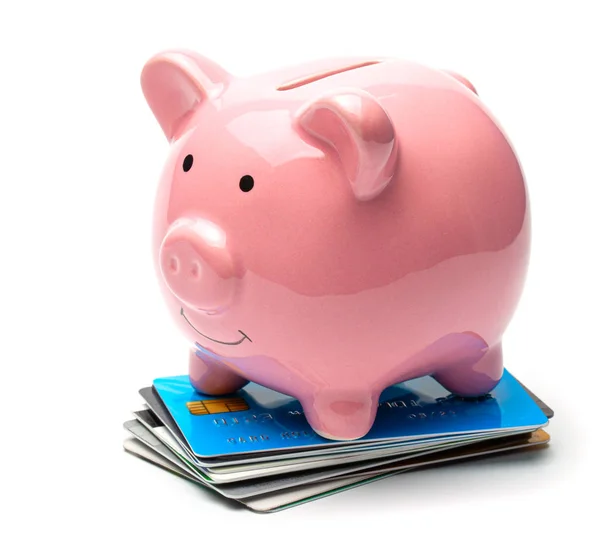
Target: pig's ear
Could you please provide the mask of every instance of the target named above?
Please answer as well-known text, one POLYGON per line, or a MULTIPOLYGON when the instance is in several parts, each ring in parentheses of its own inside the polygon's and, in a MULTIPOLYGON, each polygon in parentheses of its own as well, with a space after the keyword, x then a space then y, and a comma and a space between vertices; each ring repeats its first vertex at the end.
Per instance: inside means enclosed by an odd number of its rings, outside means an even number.
POLYGON ((218 96, 230 81, 230 75, 218 65, 204 57, 189 51, 168 51, 156 55, 145 64, 141 76, 141 85, 145 98, 168 139, 172 141, 180 136, 189 120, 201 103, 218 96))
POLYGON ((474 93, 478 96, 478 94, 475 88, 472 83, 463 76, 455 72, 447 70, 442 71, 455 79, 460 82, 474 93))
POLYGON ((364 91, 352 89, 334 92, 310 102, 301 108, 296 117, 296 122, 304 131, 327 147, 333 148, 338 155, 356 198, 360 200, 370 200, 380 194, 390 182, 395 173, 398 160, 398 147, 396 133, 389 115, 374 97, 364 91))

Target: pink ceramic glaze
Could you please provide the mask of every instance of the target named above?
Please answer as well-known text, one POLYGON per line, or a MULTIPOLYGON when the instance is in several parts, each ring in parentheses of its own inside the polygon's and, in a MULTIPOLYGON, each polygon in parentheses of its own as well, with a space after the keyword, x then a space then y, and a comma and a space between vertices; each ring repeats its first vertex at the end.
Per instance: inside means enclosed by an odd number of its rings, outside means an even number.
POLYGON ((518 303, 526 273, 531 238, 527 192, 519 163, 505 135, 466 79, 455 74, 393 59, 335 59, 245 78, 234 77, 210 60, 191 52, 175 51, 158 54, 147 63, 141 76, 143 91, 171 146, 157 195, 154 223, 154 252, 160 283, 173 318, 192 344, 189 378, 201 393, 218 394, 234 392, 250 380, 298 398, 313 429, 329 439, 356 439, 366 434, 373 424, 381 391, 389 385, 430 374, 450 391, 465 396, 484 395, 498 383, 503 371, 501 338, 518 303))

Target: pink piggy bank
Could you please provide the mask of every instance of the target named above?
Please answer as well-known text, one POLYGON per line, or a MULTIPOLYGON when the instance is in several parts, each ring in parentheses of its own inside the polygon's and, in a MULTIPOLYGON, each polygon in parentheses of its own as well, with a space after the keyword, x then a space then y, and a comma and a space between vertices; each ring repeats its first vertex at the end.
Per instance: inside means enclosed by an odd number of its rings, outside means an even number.
POLYGON ((160 284, 172 317, 191 344, 189 380, 200 393, 217 395, 235 392, 250 380, 299 399, 311 428, 324 437, 341 440, 358 439, 371 430, 381 391, 390 385, 430 374, 450 392, 464 396, 482 395, 494 388, 503 374, 502 335, 518 303, 526 275, 530 243, 530 223, 527 193, 521 168, 510 143, 469 82, 459 75, 395 59, 338 59, 312 63, 246 78, 236 78, 212 61, 189 51, 170 51, 156 55, 146 63, 141 78, 144 96, 171 145, 155 203, 153 248, 160 284))

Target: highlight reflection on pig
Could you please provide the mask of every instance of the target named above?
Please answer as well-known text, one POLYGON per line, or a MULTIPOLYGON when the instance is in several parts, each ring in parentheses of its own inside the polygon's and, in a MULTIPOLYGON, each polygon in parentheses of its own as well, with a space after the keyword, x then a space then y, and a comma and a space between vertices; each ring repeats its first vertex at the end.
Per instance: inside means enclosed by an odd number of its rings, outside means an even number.
POLYGON ((467 397, 488 393, 503 375, 501 337, 518 303, 526 273, 530 239, 528 199, 521 169, 509 142, 468 81, 459 75, 393 59, 347 59, 318 62, 247 78, 234 77, 212 61, 189 51, 159 53, 146 64, 141 77, 145 98, 172 146, 159 185, 155 209, 154 247, 157 272, 169 311, 192 345, 189 369, 191 383, 202 393, 217 395, 234 392, 251 380, 299 399, 313 430, 330 439, 356 439, 366 434, 373 424, 380 392, 391 384, 430 374, 451 392, 467 397))

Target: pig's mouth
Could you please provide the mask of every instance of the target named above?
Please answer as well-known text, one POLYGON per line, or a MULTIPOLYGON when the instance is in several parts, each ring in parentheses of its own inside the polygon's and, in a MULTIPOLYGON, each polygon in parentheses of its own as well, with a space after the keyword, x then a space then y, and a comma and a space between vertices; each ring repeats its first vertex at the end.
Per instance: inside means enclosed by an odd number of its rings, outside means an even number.
POLYGON ((194 331, 203 337, 211 341, 219 344, 228 345, 238 345, 247 340, 251 342, 253 341, 242 331, 240 330, 237 331, 242 335, 242 338, 236 341, 229 342, 217 340, 210 337, 198 331, 186 316, 182 307, 180 311, 181 316, 182 316, 194 331))

